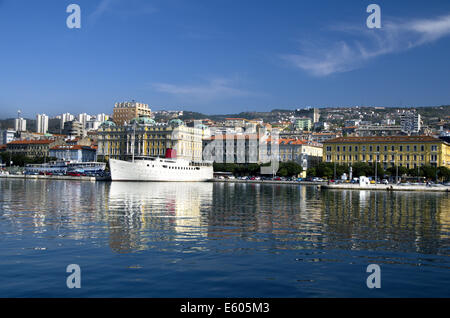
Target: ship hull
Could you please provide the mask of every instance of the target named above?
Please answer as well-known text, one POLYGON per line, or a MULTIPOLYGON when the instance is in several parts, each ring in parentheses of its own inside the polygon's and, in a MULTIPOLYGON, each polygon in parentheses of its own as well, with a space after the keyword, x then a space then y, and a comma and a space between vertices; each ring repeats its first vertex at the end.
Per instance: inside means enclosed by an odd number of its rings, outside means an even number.
POLYGON ((133 162, 113 159, 109 159, 109 163, 112 181, 148 181, 191 182, 198 182, 207 181, 213 179, 213 168, 209 165, 199 165, 197 166, 189 164, 189 161, 181 160, 169 160, 157 158, 153 160, 137 160, 133 162))

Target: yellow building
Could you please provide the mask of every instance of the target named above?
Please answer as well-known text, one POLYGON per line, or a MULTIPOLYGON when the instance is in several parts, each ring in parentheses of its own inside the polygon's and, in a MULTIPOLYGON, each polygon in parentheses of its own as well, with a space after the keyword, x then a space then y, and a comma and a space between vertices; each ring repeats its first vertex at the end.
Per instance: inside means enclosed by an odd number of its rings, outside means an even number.
POLYGON ((323 142, 324 146, 323 161, 328 162, 335 162, 339 164, 349 164, 357 162, 375 163, 375 159, 385 169, 399 165, 409 169, 425 165, 450 167, 450 144, 441 139, 430 136, 387 136, 383 137, 375 136, 373 137, 341 137, 328 140, 323 142))
POLYGON ((322 144, 306 140, 295 139, 291 139, 279 138, 279 158, 281 162, 294 161, 300 163, 306 168, 311 167, 309 166, 314 165, 322 160, 323 152, 323 148, 322 144))
POLYGON ((98 129, 98 158, 103 159, 113 158, 125 160, 131 157, 134 149, 134 156, 147 156, 164 157, 167 149, 176 149, 177 158, 198 161, 202 161, 202 139, 205 132, 200 128, 186 127, 182 121, 178 119, 174 119, 166 123, 156 123, 154 120, 147 117, 141 117, 131 121, 129 125, 123 126, 118 126, 111 122, 106 122, 98 129))
POLYGON ((139 103, 134 101, 130 102, 126 102, 116 103, 113 112, 113 120, 117 125, 122 126, 125 122, 129 123, 132 119, 143 116, 151 116, 151 110, 148 106, 148 104, 139 103))

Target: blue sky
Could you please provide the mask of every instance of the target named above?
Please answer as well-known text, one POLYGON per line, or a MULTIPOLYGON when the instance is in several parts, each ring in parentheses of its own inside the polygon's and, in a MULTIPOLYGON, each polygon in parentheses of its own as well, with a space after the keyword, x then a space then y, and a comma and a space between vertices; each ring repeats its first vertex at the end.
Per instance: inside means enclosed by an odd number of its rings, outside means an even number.
POLYGON ((417 106, 450 104, 450 1, 340 1, 174 0, 42 0, 38 1, 0 0, 0 117, 15 116, 17 109, 21 109, 25 117, 33 118, 36 113, 58 114, 66 112, 111 113, 114 102, 134 99, 149 104, 152 109, 186 109, 210 114, 314 106, 350 106, 354 105, 417 106), (66 8, 71 2, 81 6, 81 29, 67 29, 66 24, 66 8), (382 29, 368 29, 366 8, 371 2, 381 6, 382 29))

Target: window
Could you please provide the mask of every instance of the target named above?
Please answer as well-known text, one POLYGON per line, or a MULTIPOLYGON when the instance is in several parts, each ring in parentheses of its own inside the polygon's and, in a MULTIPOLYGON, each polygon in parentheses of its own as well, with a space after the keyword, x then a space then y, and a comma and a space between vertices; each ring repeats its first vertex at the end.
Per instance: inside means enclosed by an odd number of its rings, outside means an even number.
POLYGON ((366 151, 366 146, 362 146, 362 151, 366 152, 364 151, 366 151))
POLYGON ((424 149, 424 145, 421 145, 421 150, 423 153, 424 149))
POLYGON ((340 146, 337 146, 337 152, 341 151, 340 150, 340 146))
POLYGON ((376 151, 379 152, 380 150, 380 146, 376 146, 376 151))
POLYGON ((349 146, 349 152, 353 151, 352 150, 352 146, 349 146))
POLYGON ((388 150, 388 146, 385 145, 384 147, 384 151, 387 152, 388 150))
POLYGON ((431 147, 431 151, 437 151, 437 145, 432 145, 431 147))
POLYGON ((358 159, 358 155, 354 155, 354 160, 357 161, 358 159))
POLYGON ((417 145, 414 145, 413 148, 414 151, 417 151, 417 145))
POLYGON ((410 151, 410 147, 408 144, 406 147, 406 151, 409 152, 410 151))
POLYGON ((357 153, 358 150, 358 146, 354 146, 356 147, 354 148, 357 153))
POLYGON ((343 152, 347 151, 346 150, 346 146, 343 146, 342 149, 343 152))
POLYGON ((391 146, 391 151, 395 151, 395 146, 391 146))
POLYGON ((371 146, 369 146, 369 151, 372 152, 373 151, 373 147, 371 146))
POLYGON ((403 146, 399 146, 399 151, 402 152, 403 150, 403 146))

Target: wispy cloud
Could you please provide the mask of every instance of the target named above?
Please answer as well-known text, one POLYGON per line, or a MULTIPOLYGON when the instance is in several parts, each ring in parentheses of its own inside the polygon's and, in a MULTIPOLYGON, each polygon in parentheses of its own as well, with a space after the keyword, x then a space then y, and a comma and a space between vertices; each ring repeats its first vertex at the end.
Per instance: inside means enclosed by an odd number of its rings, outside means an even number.
POLYGON ((245 90, 236 87, 237 83, 233 80, 222 78, 215 78, 207 81, 207 82, 199 84, 182 84, 160 83, 155 83, 151 84, 156 91, 180 97, 198 100, 199 101, 207 101, 237 97, 257 95, 255 93, 245 90))
POLYGON ((316 76, 326 76, 335 73, 350 71, 361 67, 375 58, 388 54, 396 53, 412 49, 419 46, 434 42, 446 36, 450 35, 450 14, 433 19, 419 19, 408 21, 392 22, 383 22, 382 29, 357 29, 350 27, 339 28, 341 32, 345 32, 347 36, 351 36, 351 40, 344 41, 340 41, 331 45, 316 45, 310 42, 301 44, 301 54, 289 54, 281 55, 281 58, 287 61, 296 67, 316 76))
POLYGON ((110 13, 116 14, 122 17, 126 17, 138 15, 149 14, 153 13, 157 11, 155 7, 146 0, 100 0, 97 6, 93 12, 89 16, 90 21, 95 21, 105 14, 110 13))
POLYGON ((95 10, 89 17, 92 20, 96 20, 105 13, 112 8, 110 7, 118 0, 101 0, 95 10))

